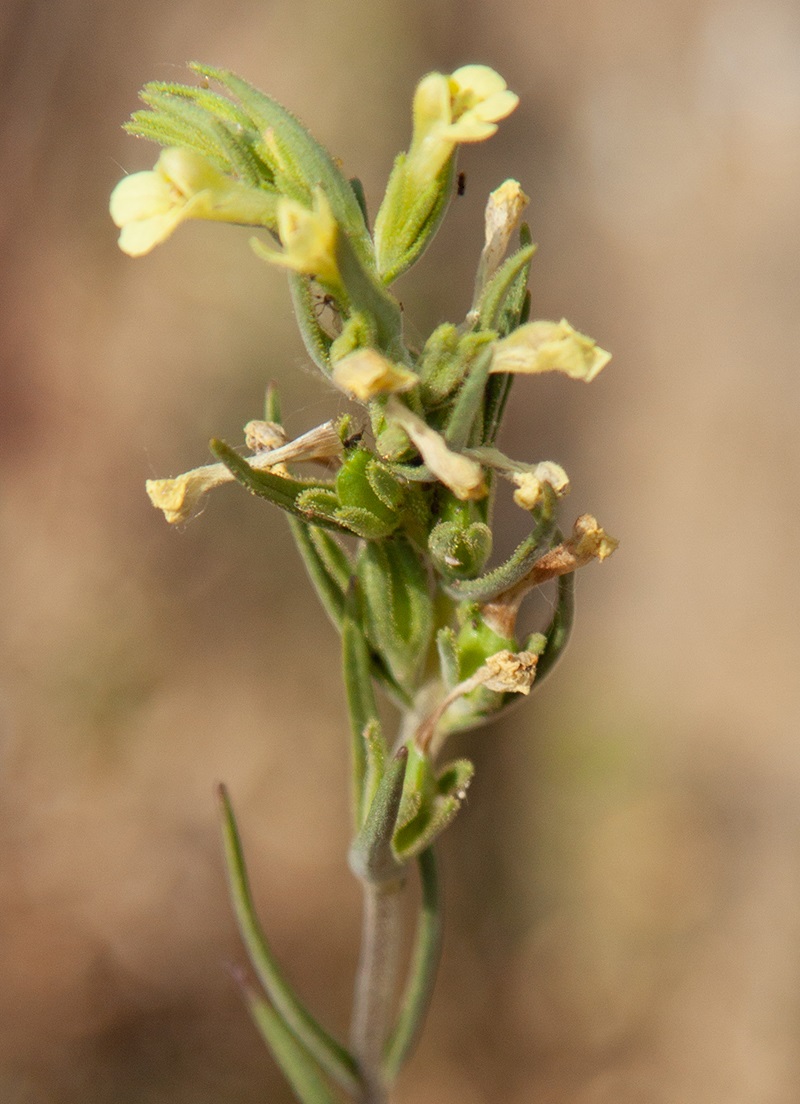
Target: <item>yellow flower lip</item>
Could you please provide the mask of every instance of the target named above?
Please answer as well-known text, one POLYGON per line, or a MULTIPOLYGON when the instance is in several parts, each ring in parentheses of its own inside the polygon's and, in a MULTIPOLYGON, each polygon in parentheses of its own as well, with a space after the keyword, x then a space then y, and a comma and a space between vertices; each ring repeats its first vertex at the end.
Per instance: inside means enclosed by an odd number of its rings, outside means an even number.
POLYGON ((435 178, 446 164, 457 144, 482 141, 492 136, 497 131, 497 123, 511 113, 519 102, 518 96, 509 90, 504 79, 488 66, 469 65, 460 68, 449 76, 439 73, 428 74, 418 84, 413 103, 414 132, 406 166, 407 173, 414 181, 421 182, 435 178))
POLYGON ((205 158, 191 150, 174 147, 163 150, 153 170, 129 174, 118 183, 111 194, 109 208, 112 219, 120 229, 119 245, 123 252, 134 257, 143 256, 169 237, 182 222, 194 218, 268 226, 274 225, 276 198, 266 190, 248 187, 216 170, 205 158))
POLYGON ((496 123, 509 115, 519 103, 519 97, 507 88, 505 80, 496 72, 487 66, 477 65, 467 65, 456 70, 448 80, 451 99, 452 124, 450 134, 459 141, 477 141, 494 134, 497 128, 496 123))

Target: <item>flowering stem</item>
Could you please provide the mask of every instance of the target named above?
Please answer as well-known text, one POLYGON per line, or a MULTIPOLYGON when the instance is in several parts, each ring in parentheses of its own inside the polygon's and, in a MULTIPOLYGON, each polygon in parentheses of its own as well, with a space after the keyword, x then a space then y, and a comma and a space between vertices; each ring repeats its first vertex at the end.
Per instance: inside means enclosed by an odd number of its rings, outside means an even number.
POLYGON ((365 1088, 359 1104, 386 1104, 387 1092, 383 1071, 383 1055, 393 1019, 399 950, 402 934, 402 913, 404 878, 400 877, 390 881, 376 883, 363 881, 364 895, 361 950, 356 979, 354 1006, 351 1030, 351 1048, 357 1060, 365 1088))

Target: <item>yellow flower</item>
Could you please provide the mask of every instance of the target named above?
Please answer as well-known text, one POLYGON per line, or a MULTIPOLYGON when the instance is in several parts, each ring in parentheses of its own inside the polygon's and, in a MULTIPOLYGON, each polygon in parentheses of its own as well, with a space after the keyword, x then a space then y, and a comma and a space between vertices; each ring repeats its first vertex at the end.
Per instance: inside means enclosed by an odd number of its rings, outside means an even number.
POLYGON ((110 198, 110 211, 113 221, 121 230, 118 246, 132 257, 142 256, 169 237, 182 222, 188 219, 203 219, 271 227, 275 225, 276 196, 264 190, 249 187, 231 179, 218 171, 200 155, 188 149, 170 148, 162 152, 153 170, 127 175, 117 184, 110 198))
POLYGON ((460 68, 449 76, 439 73, 431 73, 422 79, 416 89, 413 107, 414 132, 405 168, 408 178, 417 184, 424 184, 438 176, 458 143, 482 141, 492 136, 497 130, 497 122, 510 114, 519 102, 518 96, 509 90, 503 78, 488 66, 469 65, 460 68))
POLYGON ((536 374, 549 371, 561 371, 572 378, 591 382, 611 359, 611 354, 600 348, 594 340, 576 331, 565 319, 560 322, 538 321, 523 325, 495 345, 491 369, 492 373, 509 373, 536 374))
POLYGON ((313 277, 322 285, 343 295, 342 282, 336 258, 338 227, 329 202, 321 189, 317 188, 314 193, 312 210, 292 198, 282 197, 277 202, 277 229, 283 248, 283 252, 267 248, 261 242, 253 242, 253 246, 261 257, 269 262, 313 277))
POLYGON ((377 395, 407 391, 418 385, 419 379, 414 372, 388 359, 372 348, 363 348, 354 351, 337 362, 332 371, 333 382, 342 390, 361 401, 367 401, 377 395))
MULTIPOLYGON (((245 427, 246 444, 255 451, 253 455, 246 457, 248 464, 255 469, 273 469, 285 473, 285 464, 290 462, 313 461, 325 462, 341 458, 342 442, 336 423, 329 421, 286 443, 282 428, 271 422, 251 421, 245 427)), ((206 494, 217 487, 234 480, 234 475, 222 462, 196 468, 173 478, 146 480, 146 491, 153 505, 162 511, 168 524, 176 524, 186 522, 199 512, 206 494)))

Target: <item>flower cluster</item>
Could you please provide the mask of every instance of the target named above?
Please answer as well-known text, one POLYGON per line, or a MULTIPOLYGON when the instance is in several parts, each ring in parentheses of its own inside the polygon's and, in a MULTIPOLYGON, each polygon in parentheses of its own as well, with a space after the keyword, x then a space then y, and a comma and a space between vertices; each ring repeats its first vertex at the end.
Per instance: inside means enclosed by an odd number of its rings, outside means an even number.
POLYGON ((352 399, 356 412, 286 441, 275 388, 268 393, 266 421, 248 423, 245 455, 219 440, 210 442, 216 462, 174 478, 148 481, 148 495, 171 523, 184 522, 198 511, 208 491, 233 480, 285 511, 312 583, 341 637, 352 733, 355 833, 352 866, 367 881, 394 877, 412 857, 423 855, 461 805, 473 767, 466 760, 438 763, 447 733, 480 725, 543 680, 567 642, 572 620, 574 572, 592 559, 603 560, 617 543, 586 513, 565 536, 558 526, 558 506, 570 486, 565 470, 552 461, 522 462, 506 456, 495 444, 514 376, 556 371, 576 380, 593 381, 610 356, 566 321, 531 320, 527 277, 535 249, 521 216, 528 201, 517 181, 506 180, 489 197, 473 298, 461 324, 442 323, 418 351, 404 338, 402 310, 389 287, 429 246, 455 189, 458 146, 490 138, 518 101, 496 72, 478 64, 424 77, 414 94, 412 143, 395 163, 371 230, 360 183, 346 179, 332 157, 286 109, 230 72, 194 65, 201 85, 150 83, 128 129, 165 146, 153 171, 123 178, 110 198, 124 252, 142 256, 190 218, 234 222, 262 230, 253 247, 266 262, 286 268, 298 322, 309 356, 329 383, 352 399), (529 519, 529 533, 505 561, 492 564, 494 498, 504 483, 529 519), (541 631, 520 638, 517 613, 531 589, 553 582, 554 614, 541 631), (382 733, 374 689, 386 692, 404 716, 394 752, 382 733))
MULTIPOLYGON (((359 185, 345 179, 334 161, 290 113, 234 75, 194 65, 205 81, 215 80, 228 95, 182 85, 148 85, 142 96, 149 108, 135 115, 129 129, 168 144, 152 172, 125 177, 112 194, 111 215, 121 228, 120 247, 135 257, 149 250, 187 219, 223 220, 264 227, 278 244, 252 243, 261 257, 289 270, 300 326, 310 355, 327 378, 365 410, 364 423, 345 418, 310 432, 288 448, 282 435, 243 456, 220 441, 211 442, 218 462, 171 479, 148 481, 148 493, 170 522, 186 521, 213 487, 233 479, 286 511, 312 579, 335 626, 366 655, 366 680, 381 686, 409 717, 417 717, 417 748, 433 759, 447 732, 481 723, 550 670, 566 639, 571 613, 573 572, 580 564, 613 551, 614 543, 595 523, 580 521, 582 536, 563 537, 557 526, 556 505, 570 487, 565 471, 553 462, 525 463, 507 457, 494 445, 513 376, 555 371, 589 382, 603 369, 610 356, 566 321, 528 321, 527 273, 534 250, 521 218, 527 199, 516 181, 506 181, 489 196, 474 300, 462 325, 442 324, 416 353, 404 341, 401 310, 387 287, 429 244, 453 190, 453 175, 459 143, 487 140, 518 102, 499 75, 484 66, 469 65, 448 76, 433 72, 420 81, 414 97, 412 142, 397 159, 371 234, 359 185), (487 568, 492 547, 491 508, 498 483, 513 483, 515 502, 531 516, 531 532, 505 562, 487 568), (561 580, 552 624, 526 641, 516 637, 516 614, 524 594, 552 578, 561 580), (522 682, 492 666, 496 655, 525 655, 526 678, 522 682), (321 294, 338 317, 337 333, 325 332, 317 305, 321 294), (323 475, 297 474, 297 464, 324 463, 323 475), (516 230, 520 246, 505 256, 516 230)), ((420 851, 442 827, 443 818, 428 808, 418 835, 404 830, 402 807, 395 837, 405 841, 398 859, 420 851)), ((356 793, 362 821, 370 805, 364 766, 356 793)), ((353 721, 360 733, 378 721, 376 709, 353 721)), ((453 792, 435 795, 432 804, 452 810, 453 792)), ((280 417, 273 392, 269 419, 279 428, 280 417)), ((414 807, 418 795, 407 791, 405 806, 414 807)))

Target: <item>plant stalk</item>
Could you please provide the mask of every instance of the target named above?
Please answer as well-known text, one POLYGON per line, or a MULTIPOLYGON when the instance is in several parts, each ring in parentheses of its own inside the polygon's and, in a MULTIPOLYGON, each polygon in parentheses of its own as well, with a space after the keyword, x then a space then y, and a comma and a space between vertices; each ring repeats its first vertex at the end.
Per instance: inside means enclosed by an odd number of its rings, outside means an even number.
POLYGON ((388 1090, 383 1069, 386 1044, 393 1025, 400 944, 402 936, 402 910, 405 879, 401 877, 389 881, 377 882, 363 881, 364 897, 361 949, 356 979, 351 1036, 351 1046, 366 1088, 358 1104, 385 1104, 388 1098, 388 1090))

